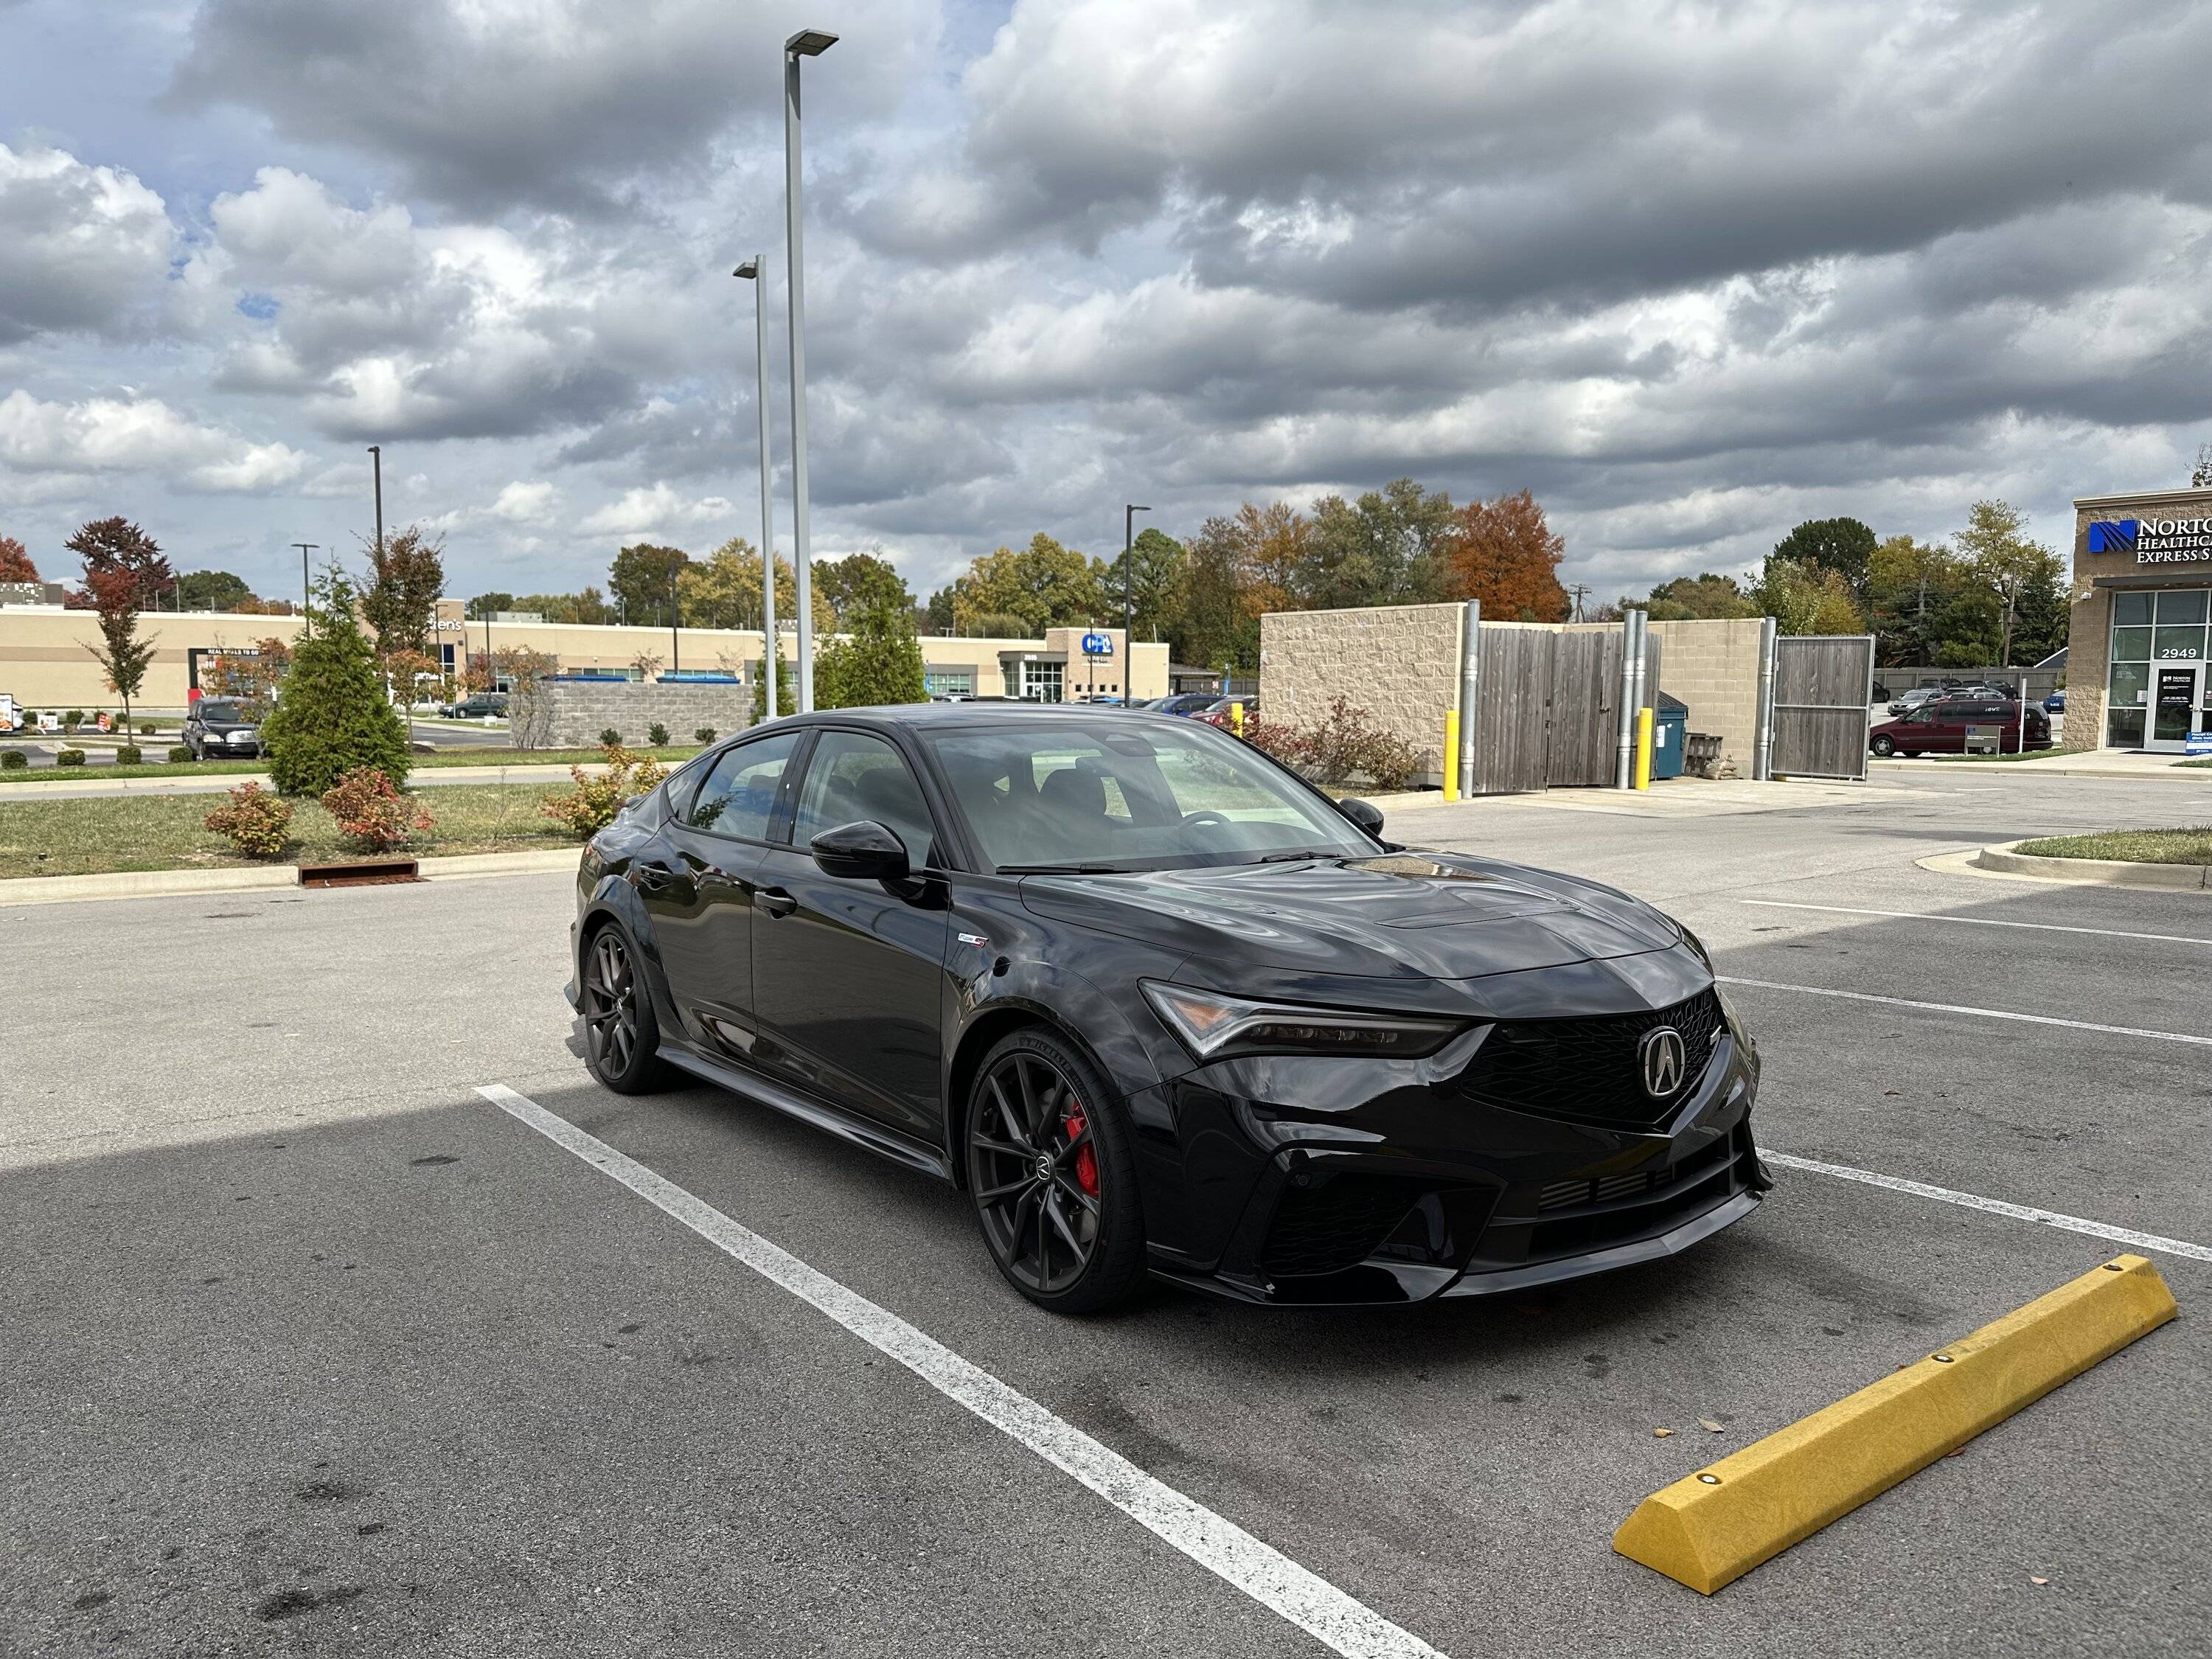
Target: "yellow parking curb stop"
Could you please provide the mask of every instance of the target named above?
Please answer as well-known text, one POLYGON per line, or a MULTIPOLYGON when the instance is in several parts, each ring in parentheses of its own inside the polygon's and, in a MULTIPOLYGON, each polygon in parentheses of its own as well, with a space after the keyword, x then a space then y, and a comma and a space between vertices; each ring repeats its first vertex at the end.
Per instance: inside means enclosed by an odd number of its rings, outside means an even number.
POLYGON ((2148 1259, 2125 1254, 1921 1360, 1650 1496, 1621 1525, 1612 1541, 1616 1551, 1707 1595, 1880 1494, 2177 1316, 2175 1299, 2148 1259))

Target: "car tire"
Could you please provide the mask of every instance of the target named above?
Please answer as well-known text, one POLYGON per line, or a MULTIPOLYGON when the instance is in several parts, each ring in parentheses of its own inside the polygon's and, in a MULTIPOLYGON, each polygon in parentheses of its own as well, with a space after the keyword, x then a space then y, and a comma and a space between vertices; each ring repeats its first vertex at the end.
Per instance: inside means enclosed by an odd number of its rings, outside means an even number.
POLYGON ((1012 1033, 994 1045, 977 1068, 963 1122, 963 1156, 968 1189, 987 1249, 1004 1278, 1027 1299, 1048 1311, 1072 1316, 1097 1313, 1129 1299, 1147 1280, 1148 1261, 1132 1129, 1121 1098, 1079 1048, 1049 1028, 1036 1024, 1012 1033))
POLYGON ((579 971, 579 1015, 584 1024, 586 1064, 595 1079, 611 1091, 627 1095, 649 1093, 667 1085, 671 1072, 659 1054, 659 1035, 652 996, 635 942, 620 923, 610 921, 594 931, 585 943, 579 971))
POLYGON ((1878 757, 1887 758, 1896 753, 1896 745, 1893 738, 1885 734, 1875 737, 1871 742, 1872 752, 1878 757))

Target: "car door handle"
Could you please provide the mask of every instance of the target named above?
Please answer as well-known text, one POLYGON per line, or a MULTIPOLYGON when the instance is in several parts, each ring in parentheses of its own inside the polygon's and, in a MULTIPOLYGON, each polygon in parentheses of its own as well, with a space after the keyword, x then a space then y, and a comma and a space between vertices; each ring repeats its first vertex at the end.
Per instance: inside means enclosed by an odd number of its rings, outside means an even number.
POLYGON ((780 888, 767 888, 760 890, 756 896, 756 902, 773 918, 791 915, 798 907, 798 900, 787 891, 780 888))
POLYGON ((675 872, 665 865, 647 862, 635 866, 636 884, 642 891, 653 892, 663 890, 673 885, 678 878, 675 872))

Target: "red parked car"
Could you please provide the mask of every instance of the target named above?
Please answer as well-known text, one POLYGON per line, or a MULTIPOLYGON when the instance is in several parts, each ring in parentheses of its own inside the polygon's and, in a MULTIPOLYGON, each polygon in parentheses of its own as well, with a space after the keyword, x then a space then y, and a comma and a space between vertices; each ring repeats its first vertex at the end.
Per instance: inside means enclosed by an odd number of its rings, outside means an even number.
POLYGON ((1902 715, 1875 724, 1869 730, 1869 748, 1876 757, 1966 752, 1969 727, 1996 728, 1999 752, 2046 750, 2051 747, 2050 722, 2043 710, 2031 703, 2024 712, 2017 699, 1951 696, 1929 701, 1902 715))

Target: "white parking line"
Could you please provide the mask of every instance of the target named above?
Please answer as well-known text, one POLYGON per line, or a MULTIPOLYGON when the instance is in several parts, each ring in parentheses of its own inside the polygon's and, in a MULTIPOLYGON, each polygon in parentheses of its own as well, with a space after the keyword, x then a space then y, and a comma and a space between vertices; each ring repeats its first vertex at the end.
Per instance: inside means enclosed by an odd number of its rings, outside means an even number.
POLYGON ((2112 1225, 2084 1218, 1957 1191, 1899 1177, 1777 1152, 1762 1146, 1759 1155, 1768 1163, 1863 1183, 2130 1245, 2143 1249, 2212 1262, 2212 1248, 2112 1225))
POLYGON ((1118 1454, 908 1324, 738 1224, 684 1190, 504 1085, 492 1085, 477 1091, 523 1123, 597 1168, 720 1249, 811 1306, 1097 1494, 1194 1560, 1347 1659, 1444 1659, 1438 1651, 1221 1516, 1152 1477, 1118 1454))
POLYGON ((1725 985, 1786 991, 1929 1012, 1969 1015, 2005 1021, 2027 1023, 2212 1048, 2212 1036, 2116 1026, 2047 1016, 1959 1005, 1949 1005, 1819 987, 1737 977, 1716 975, 1717 981, 1725 985))
POLYGON ((1976 917, 1772 901, 1746 900, 1740 902, 1748 906, 2002 927, 2067 933, 2110 938, 2212 945, 2212 939, 2122 931, 2115 929, 2037 923, 1976 917))

